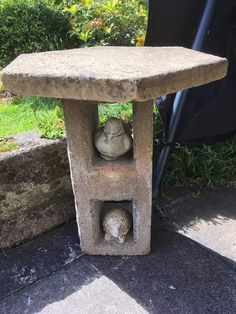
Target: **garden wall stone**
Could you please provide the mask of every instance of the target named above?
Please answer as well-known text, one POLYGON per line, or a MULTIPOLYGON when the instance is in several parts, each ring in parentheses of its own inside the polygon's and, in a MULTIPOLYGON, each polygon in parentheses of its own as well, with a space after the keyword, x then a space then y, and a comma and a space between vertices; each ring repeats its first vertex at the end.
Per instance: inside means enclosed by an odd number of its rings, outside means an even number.
POLYGON ((0 249, 2 249, 10 247, 37 236, 55 227, 72 219, 75 215, 73 195, 70 180, 68 159, 66 149, 66 138, 54 140, 41 139, 39 135, 33 131, 29 131, 12 137, 19 145, 19 150, 5 153, 0 153, 0 249))

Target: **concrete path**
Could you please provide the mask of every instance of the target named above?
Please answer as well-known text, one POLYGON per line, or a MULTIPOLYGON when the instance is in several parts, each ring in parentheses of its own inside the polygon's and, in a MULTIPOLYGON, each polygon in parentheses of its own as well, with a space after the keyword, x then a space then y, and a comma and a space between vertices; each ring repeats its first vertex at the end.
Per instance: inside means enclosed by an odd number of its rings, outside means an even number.
MULTIPOLYGON (((76 223, 72 222, 38 238, 16 248, 0 254, 0 314, 45 313, 49 314, 98 313, 179 313, 230 313, 235 313, 236 303, 236 265, 233 260, 234 253, 233 244, 227 230, 230 230, 235 219, 234 207, 236 203, 236 191, 232 189, 223 189, 204 192, 199 196, 194 198, 192 191, 170 192, 161 200, 164 209, 165 215, 161 217, 157 211, 153 216, 152 251, 150 255, 138 257, 110 257, 88 256, 82 254, 79 247, 76 223), (232 219, 229 229, 227 224, 220 239, 227 238, 228 246, 221 245, 221 253, 230 256, 231 259, 222 256, 212 250, 218 241, 219 236, 209 237, 214 232, 203 232, 201 227, 197 228, 192 222, 212 222, 217 215, 232 219), (193 224, 199 232, 196 237, 207 243, 211 250, 175 231, 187 230, 194 237, 190 228, 193 224), (218 209, 232 208, 227 214, 218 209)), ((224 223, 227 219, 222 219, 219 225, 221 234, 224 223)))

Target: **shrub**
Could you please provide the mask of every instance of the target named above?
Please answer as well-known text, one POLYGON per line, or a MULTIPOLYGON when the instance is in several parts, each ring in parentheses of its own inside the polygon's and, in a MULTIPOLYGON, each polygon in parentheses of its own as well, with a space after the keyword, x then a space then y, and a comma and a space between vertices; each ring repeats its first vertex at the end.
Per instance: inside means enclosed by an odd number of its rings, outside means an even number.
POLYGON ((21 53, 27 53, 78 47, 82 46, 105 45, 122 45, 126 46, 135 45, 139 46, 143 45, 147 21, 147 0, 67 0, 69 1, 57 0, 0 0, 0 68, 5 66, 21 53))
POLYGON ((17 56, 22 53, 36 52, 50 50, 54 50, 68 48, 71 46, 71 40, 69 40, 68 33, 71 28, 70 24, 69 17, 62 13, 59 7, 53 4, 49 5, 49 1, 43 0, 39 0, 35 1, 31 0, 0 0, 0 68, 6 65, 17 56))
POLYGON ((77 38, 84 46, 103 45, 114 45, 127 46, 134 45, 141 46, 144 42, 144 36, 146 31, 147 17, 147 10, 142 1, 134 0, 82 0, 78 1, 72 1, 73 4, 65 8, 64 11, 68 13, 71 19, 73 30, 70 32, 71 36, 77 38))
POLYGON ((123 121, 127 123, 131 121, 132 119, 132 114, 133 112, 132 107, 130 103, 121 103, 117 104, 115 103, 113 104, 100 104, 98 107, 99 118, 99 122, 100 126, 104 126, 105 122, 111 117, 114 117, 122 119, 123 121))

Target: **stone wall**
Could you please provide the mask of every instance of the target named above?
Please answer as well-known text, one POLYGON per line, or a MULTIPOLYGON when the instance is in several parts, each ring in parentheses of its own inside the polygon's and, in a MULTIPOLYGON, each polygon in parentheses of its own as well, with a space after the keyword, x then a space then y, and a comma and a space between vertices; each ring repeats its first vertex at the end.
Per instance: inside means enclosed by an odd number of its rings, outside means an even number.
POLYGON ((0 249, 2 249, 10 247, 37 236, 55 227, 72 219, 75 215, 74 202, 70 179, 68 161, 66 149, 66 139, 52 140, 41 139, 37 133, 32 131, 29 131, 12 137, 21 146, 17 151, 4 153, 0 153, 0 249))

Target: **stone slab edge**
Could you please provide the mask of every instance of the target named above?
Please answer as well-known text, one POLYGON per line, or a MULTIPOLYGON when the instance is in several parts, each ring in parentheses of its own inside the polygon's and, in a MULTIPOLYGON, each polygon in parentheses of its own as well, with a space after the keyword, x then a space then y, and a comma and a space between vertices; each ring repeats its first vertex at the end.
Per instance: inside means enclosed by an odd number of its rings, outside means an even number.
POLYGON ((66 139, 51 140, 41 139, 36 132, 30 131, 12 137, 20 146, 19 150, 0 154, 0 170, 1 174, 0 181, 0 250, 12 247, 52 229, 61 224, 67 222, 75 216, 74 202, 70 179, 67 153, 66 146, 66 139))

